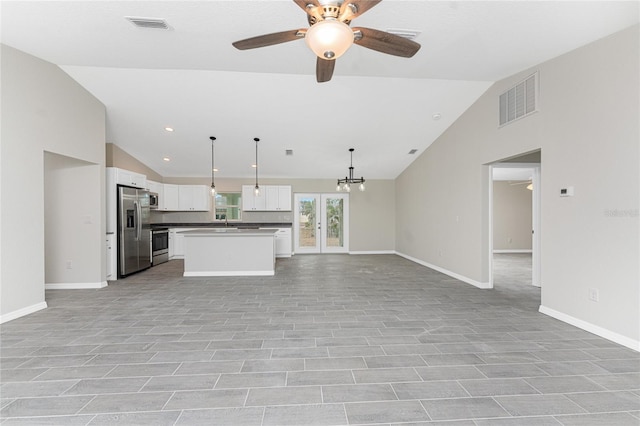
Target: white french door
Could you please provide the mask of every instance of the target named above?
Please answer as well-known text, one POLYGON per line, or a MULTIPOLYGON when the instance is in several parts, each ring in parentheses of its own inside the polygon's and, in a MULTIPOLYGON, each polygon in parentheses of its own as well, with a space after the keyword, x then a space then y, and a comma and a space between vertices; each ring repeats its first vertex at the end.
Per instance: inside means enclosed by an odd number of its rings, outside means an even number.
POLYGON ((348 194, 302 194, 296 193, 294 197, 295 202, 294 213, 294 253, 347 253, 349 249, 349 231, 348 227, 349 209, 349 199, 348 194))

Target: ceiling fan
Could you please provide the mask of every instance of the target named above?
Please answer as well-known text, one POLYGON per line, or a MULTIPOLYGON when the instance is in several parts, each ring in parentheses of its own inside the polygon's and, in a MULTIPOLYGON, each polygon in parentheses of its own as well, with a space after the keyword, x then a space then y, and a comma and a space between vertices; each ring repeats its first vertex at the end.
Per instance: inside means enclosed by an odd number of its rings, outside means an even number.
POLYGON ((351 21, 378 4, 382 0, 292 0, 306 12, 310 27, 262 35, 234 42, 233 46, 240 50, 245 50, 278 44, 304 38, 307 44, 317 57, 316 66, 316 78, 319 83, 331 80, 335 65, 335 60, 343 54, 353 43, 383 53, 408 58, 413 56, 421 48, 420 44, 400 36, 383 31, 364 27, 350 28, 351 21))

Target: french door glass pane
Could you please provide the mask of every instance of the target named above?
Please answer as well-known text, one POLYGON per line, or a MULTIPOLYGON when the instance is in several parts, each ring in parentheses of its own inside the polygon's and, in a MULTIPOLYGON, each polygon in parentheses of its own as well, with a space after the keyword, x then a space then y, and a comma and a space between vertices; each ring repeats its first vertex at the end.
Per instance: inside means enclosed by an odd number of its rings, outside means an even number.
POLYGON ((299 200, 298 208, 299 222, 299 227, 298 231, 299 239, 299 247, 316 247, 317 243, 316 224, 316 202, 315 198, 312 197, 308 198, 303 198, 299 200))
POLYGON ((326 222, 326 247, 344 247, 344 222, 343 218, 344 204, 344 198, 330 198, 326 198, 326 222))

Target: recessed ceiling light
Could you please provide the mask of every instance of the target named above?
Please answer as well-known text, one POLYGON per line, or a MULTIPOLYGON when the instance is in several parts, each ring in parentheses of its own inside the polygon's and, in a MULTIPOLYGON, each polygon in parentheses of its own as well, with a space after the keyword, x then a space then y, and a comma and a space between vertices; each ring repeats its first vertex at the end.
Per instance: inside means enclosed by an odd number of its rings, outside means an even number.
POLYGON ((214 173, 215 172, 218 172, 220 170, 217 168, 213 168, 214 173))
POLYGON ((163 160, 166 162, 168 162, 172 160, 168 157, 163 157, 163 160))
POLYGON ((252 164, 251 166, 252 168, 256 168, 258 166, 256 164, 252 164))
POLYGON ((171 127, 165 127, 165 130, 168 132, 172 132, 175 130, 171 127))
POLYGON ((432 115, 432 119, 435 120, 439 120, 441 118, 441 114, 439 113, 435 113, 432 115))

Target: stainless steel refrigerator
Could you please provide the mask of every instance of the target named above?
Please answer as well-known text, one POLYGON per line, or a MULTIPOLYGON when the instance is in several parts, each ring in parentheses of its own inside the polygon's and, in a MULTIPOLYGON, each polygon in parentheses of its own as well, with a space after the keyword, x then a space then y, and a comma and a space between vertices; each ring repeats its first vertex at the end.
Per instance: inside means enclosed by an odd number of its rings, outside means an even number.
POLYGON ((118 262, 118 276, 123 277, 151 266, 150 210, 149 197, 149 192, 145 190, 121 186, 118 186, 118 249, 119 253, 118 262))

